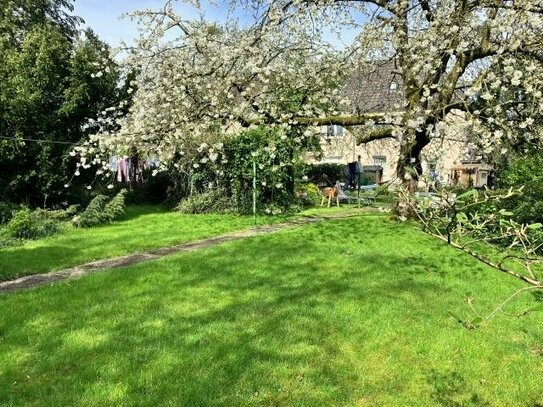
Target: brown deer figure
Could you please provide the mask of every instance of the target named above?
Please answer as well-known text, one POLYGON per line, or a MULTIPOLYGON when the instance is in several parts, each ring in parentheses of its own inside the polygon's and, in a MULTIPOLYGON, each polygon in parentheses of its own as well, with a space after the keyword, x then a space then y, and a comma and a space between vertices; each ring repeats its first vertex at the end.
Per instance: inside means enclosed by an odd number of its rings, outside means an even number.
POLYGON ((328 203, 327 207, 330 207, 331 202, 332 198, 336 197, 336 202, 338 207, 340 206, 339 203, 339 195, 338 191, 339 181, 336 181, 336 183, 334 187, 326 187, 321 189, 320 191, 322 196, 321 205, 322 207, 325 199, 328 198, 328 203))

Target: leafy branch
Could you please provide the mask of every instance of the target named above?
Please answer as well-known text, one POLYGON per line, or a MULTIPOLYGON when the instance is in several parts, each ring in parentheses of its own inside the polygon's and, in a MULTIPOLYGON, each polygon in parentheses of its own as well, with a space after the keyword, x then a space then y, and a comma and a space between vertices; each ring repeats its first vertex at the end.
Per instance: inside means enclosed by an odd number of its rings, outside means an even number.
MULTIPOLYGON (((469 297, 466 301, 477 317, 469 322, 460 321, 468 328, 477 327, 487 322, 520 294, 535 290, 543 290, 543 259, 540 255, 543 244, 541 231, 543 227, 541 223, 524 224, 511 219, 512 213, 497 209, 497 203, 511 197, 522 193, 522 189, 511 189, 499 192, 471 190, 459 195, 448 191, 443 191, 438 194, 410 194, 407 190, 400 192, 398 208, 404 218, 409 215, 418 221, 423 231, 470 255, 478 260, 495 269, 510 275, 530 285, 516 291, 495 308, 491 313, 483 317, 473 308, 473 299, 469 297), (495 254, 499 250, 499 255, 495 254)), ((533 311, 543 310, 543 306, 536 306, 517 315, 521 316, 533 311)))

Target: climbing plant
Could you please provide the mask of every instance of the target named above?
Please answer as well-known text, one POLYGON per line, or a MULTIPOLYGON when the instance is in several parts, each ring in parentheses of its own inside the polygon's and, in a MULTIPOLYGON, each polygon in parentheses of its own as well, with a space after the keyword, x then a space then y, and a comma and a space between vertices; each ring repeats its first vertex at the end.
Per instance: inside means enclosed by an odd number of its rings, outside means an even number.
MULTIPOLYGON (((317 144, 295 134, 286 134, 278 129, 259 127, 227 137, 223 143, 202 143, 196 148, 182 153, 174 166, 180 173, 190 173, 190 187, 192 194, 203 194, 213 190, 216 197, 218 190, 227 200, 220 200, 228 205, 229 210, 233 208, 240 213, 248 213, 252 211, 253 189, 253 179, 256 174, 256 190, 257 208, 259 212, 276 214, 291 209, 297 202, 295 191, 295 183, 301 176, 298 170, 302 161, 302 152, 315 148, 317 144)), ((294 129, 290 133, 297 133, 294 129)))

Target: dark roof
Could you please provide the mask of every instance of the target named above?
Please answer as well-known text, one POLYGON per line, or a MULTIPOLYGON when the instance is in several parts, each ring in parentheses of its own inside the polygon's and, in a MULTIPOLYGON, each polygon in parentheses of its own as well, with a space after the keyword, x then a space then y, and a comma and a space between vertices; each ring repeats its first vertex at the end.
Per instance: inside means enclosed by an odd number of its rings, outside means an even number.
POLYGON ((367 65, 362 65, 348 78, 344 89, 344 93, 349 99, 351 103, 347 109, 349 113, 369 113, 390 112, 400 110, 399 106, 403 103, 403 97, 402 93, 403 85, 402 78, 397 70, 395 60, 391 59, 386 61, 380 61, 367 65))

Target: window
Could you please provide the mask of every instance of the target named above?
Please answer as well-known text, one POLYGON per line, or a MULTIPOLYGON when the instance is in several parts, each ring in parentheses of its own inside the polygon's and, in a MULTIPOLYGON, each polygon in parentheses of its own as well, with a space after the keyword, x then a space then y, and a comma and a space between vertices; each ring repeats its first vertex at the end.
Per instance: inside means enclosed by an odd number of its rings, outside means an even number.
POLYGON ((373 159, 373 164, 376 165, 381 166, 383 170, 383 175, 386 174, 387 170, 387 157, 383 155, 377 155, 372 157, 373 159))
POLYGON ((331 155, 329 156, 325 156, 323 160, 324 163, 336 164, 340 164, 341 162, 342 157, 341 156, 331 155))
POLYGON ((342 138, 344 134, 343 133, 344 128, 338 125, 328 125, 326 131, 328 139, 329 138, 342 138))

